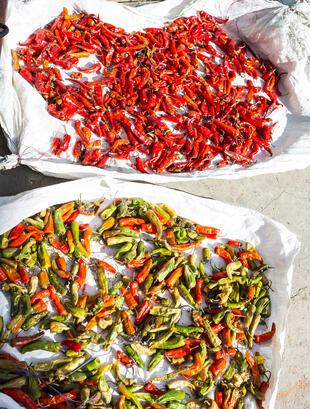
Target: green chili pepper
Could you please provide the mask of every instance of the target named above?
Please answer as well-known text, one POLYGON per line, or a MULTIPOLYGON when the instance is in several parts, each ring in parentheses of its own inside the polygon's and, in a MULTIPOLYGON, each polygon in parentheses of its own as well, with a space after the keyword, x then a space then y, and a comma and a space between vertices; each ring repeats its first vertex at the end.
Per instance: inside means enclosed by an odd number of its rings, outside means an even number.
POLYGON ((55 287, 56 291, 63 295, 63 296, 67 294, 67 290, 59 281, 56 275, 51 268, 50 270, 49 268, 48 272, 48 276, 51 284, 55 287))
POLYGON ((140 238, 140 234, 134 230, 131 229, 127 227, 117 227, 117 230, 120 231, 120 235, 132 237, 136 238, 140 238))
POLYGON ((188 406, 179 402, 175 401, 170 403, 169 402, 168 409, 188 409, 188 406))
POLYGON ((4 327, 4 321, 2 316, 0 316, 0 337, 1 339, 4 327))
POLYGON ((21 353, 23 354, 29 352, 31 352, 37 350, 43 350, 51 352, 59 352, 60 344, 60 342, 46 341, 45 341, 39 340, 41 341, 36 341, 26 345, 21 348, 21 353))
POLYGON ((175 328, 177 333, 178 332, 184 334, 199 333, 203 333, 204 331, 204 329, 200 327, 182 326, 176 326, 175 328))
POLYGON ((182 390, 178 390, 180 391, 170 391, 161 396, 157 399, 157 403, 159 404, 163 404, 170 401, 175 401, 184 400, 185 398, 185 392, 182 390))
POLYGON ((72 303, 75 307, 76 306, 78 301, 79 295, 79 286, 77 282, 75 281, 71 281, 70 285, 71 297, 72 303))
POLYGON ((128 243, 133 243, 135 242, 135 238, 131 238, 127 236, 111 236, 113 237, 108 237, 106 240, 108 246, 111 246, 120 244, 130 242, 128 243))
POLYGON ((242 330, 233 325, 232 320, 234 316, 235 315, 231 312, 227 312, 229 313, 226 313, 224 320, 226 326, 231 330, 237 333, 240 333, 244 331, 242 330))
POLYGON ((133 359, 140 368, 144 368, 144 362, 140 355, 133 349, 131 345, 126 345, 124 349, 125 349, 126 353, 129 357, 129 358, 133 359))
POLYGON ((114 283, 109 292, 110 295, 116 295, 118 292, 120 288, 123 284, 123 282, 122 281, 118 281, 114 283))
POLYGON ((87 369, 88 371, 92 371, 98 368, 101 364, 101 362, 99 358, 95 358, 89 362, 85 365, 84 364, 83 369, 87 369))
POLYGON ((9 235, 9 231, 7 232, 6 232, 0 235, 0 249, 4 249, 8 247, 9 240, 8 239, 9 235))
POLYGON ((148 274, 148 275, 143 284, 144 284, 144 292, 147 293, 151 287, 154 281, 154 276, 152 274, 148 274))
POLYGON ((49 255, 45 246, 42 242, 38 247, 38 251, 39 261, 42 269, 46 270, 50 268, 51 267, 51 263, 49 255))
POLYGON ((17 288, 13 288, 10 293, 11 305, 11 309, 10 313, 11 317, 15 316, 17 313, 19 309, 20 302, 21 296, 21 291, 17 288))
POLYGON ((171 328, 170 330, 154 341, 150 343, 149 347, 152 348, 160 348, 162 344, 168 340, 171 336, 175 334, 175 328, 171 328))
POLYGON ((107 351, 114 342, 118 336, 122 331, 122 327, 123 327, 121 323, 117 323, 112 326, 106 340, 106 343, 104 347, 105 351, 106 349, 107 351))
POLYGON ((156 227, 157 233, 157 238, 159 238, 160 239, 162 234, 163 228, 161 223, 158 217, 154 211, 150 209, 145 213, 145 214, 149 221, 156 227))
POLYGON ((106 293, 108 293, 108 281, 104 271, 102 268, 98 268, 97 270, 97 274, 99 287, 101 289, 106 293))
POLYGON ((157 346, 157 348, 164 349, 173 349, 181 347, 185 345, 184 337, 180 335, 179 335, 172 337, 168 340, 163 342, 157 346))
POLYGON ((124 254, 123 254, 122 258, 122 262, 125 264, 129 263, 134 259, 135 259, 137 251, 137 245, 135 242, 131 249, 124 254))
POLYGON ((184 266, 184 271, 183 276, 185 280, 186 286, 189 290, 190 290, 196 286, 196 278, 192 268, 188 264, 184 266))
MULTIPOLYGON (((3 257, 9 259, 11 258, 19 252, 19 250, 18 248, 8 247, 10 248, 3 249, 2 252, 3 257)), ((3 262, 2 260, 4 259, 0 258, 0 261, 3 262)))
POLYGON ((38 324, 41 320, 42 319, 48 315, 50 313, 47 311, 42 311, 30 316, 26 320, 22 325, 22 329, 25 331, 27 331, 34 326, 38 324))
POLYGON ((114 254, 114 258, 118 259, 122 257, 124 255, 133 247, 132 243, 128 242, 127 242, 114 254))
POLYGON ((236 372, 236 361, 232 359, 229 364, 229 366, 223 376, 223 380, 224 379, 228 381, 231 381, 233 377, 236 372))
POLYGON ((193 306, 193 307, 199 311, 201 310, 200 306, 197 304, 190 293, 190 292, 181 282, 178 287, 179 290, 181 294, 187 302, 193 306))
POLYGON ((248 328, 250 325, 252 321, 254 314, 256 310, 256 308, 254 304, 250 303, 247 308, 245 315, 243 319, 243 324, 244 328, 248 328))
POLYGON ((54 213, 54 221, 55 231, 57 235, 63 235, 66 233, 66 229, 63 222, 62 218, 61 211, 60 209, 56 209, 54 213))
POLYGON ((163 352, 159 351, 153 356, 148 365, 148 371, 150 372, 154 370, 164 358, 163 352))
POLYGON ((45 372, 50 371, 56 368, 57 367, 72 361, 72 359, 70 358, 62 358, 60 359, 54 359, 49 361, 41 362, 38 363, 33 366, 34 370, 38 372, 45 372))
POLYGON ((145 253, 145 245, 143 241, 139 241, 137 247, 137 253, 136 260, 139 260, 144 257, 145 253))
POLYGON ((121 383, 118 388, 119 392, 124 395, 125 395, 126 398, 131 400, 137 407, 139 409, 143 409, 143 408, 139 401, 133 393, 129 391, 123 383, 121 383))
POLYGON ((109 218, 115 211, 117 207, 116 206, 112 204, 113 205, 111 205, 106 209, 102 211, 99 215, 103 220, 105 220, 109 218))
POLYGON ((174 270, 175 266, 175 259, 174 257, 170 259, 164 264, 164 265, 157 273, 155 277, 157 281, 161 282, 165 279, 168 274, 174 270))
POLYGON ((98 388, 101 393, 103 396, 104 401, 109 404, 110 403, 112 399, 112 395, 109 387, 104 376, 101 376, 98 380, 98 388))
POLYGON ((78 368, 85 362, 88 357, 89 356, 85 355, 81 357, 79 357, 74 359, 57 369, 55 373, 56 377, 60 380, 62 380, 70 373, 78 368))
POLYGON ((254 316, 251 322, 248 333, 249 336, 248 341, 248 346, 251 348, 253 344, 253 340, 255 333, 260 321, 261 317, 261 315, 259 314, 254 314, 254 316))
POLYGON ((264 297, 260 299, 256 302, 255 308, 256 306, 255 311, 257 314, 260 314, 265 307, 270 301, 268 297, 264 297))
POLYGON ((80 234, 79 223, 75 221, 71 224, 72 235, 74 240, 75 245, 76 243, 77 245, 80 241, 80 234))
POLYGON ((222 343, 218 336, 215 334, 214 333, 207 318, 203 318, 203 321, 204 327, 210 342, 213 347, 217 347, 221 345, 222 343))
POLYGON ((30 367, 28 367, 28 370, 32 376, 29 376, 28 379, 28 386, 29 392, 32 398, 36 401, 40 398, 41 394, 38 379, 37 379, 35 371, 30 367))
POLYGON ((97 314, 104 308, 105 302, 104 298, 102 296, 98 296, 95 302, 95 303, 90 310, 90 312, 92 315, 96 315, 97 314))
POLYGON ((85 309, 74 306, 67 302, 64 304, 67 311, 71 313, 74 317, 79 318, 79 320, 80 322, 84 320, 86 317, 86 313, 85 309))

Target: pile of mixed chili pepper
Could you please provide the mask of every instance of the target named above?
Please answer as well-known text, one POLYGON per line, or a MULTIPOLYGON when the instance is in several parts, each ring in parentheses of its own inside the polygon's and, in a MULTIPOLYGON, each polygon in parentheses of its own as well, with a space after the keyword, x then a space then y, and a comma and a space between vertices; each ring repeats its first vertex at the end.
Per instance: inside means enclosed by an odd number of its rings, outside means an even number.
MULTIPOLYGON (((206 169, 215 163, 213 159, 220 157, 215 166, 220 167, 235 164, 246 166, 252 163, 257 153, 263 150, 271 154, 272 133, 273 125, 269 114, 279 105, 277 97, 279 75, 270 62, 256 56, 243 41, 233 39, 222 30, 221 25, 227 21, 212 16, 203 11, 197 16, 181 17, 161 28, 146 28, 142 31, 128 33, 123 29, 104 22, 96 15, 77 10, 75 14, 69 14, 65 7, 62 14, 50 23, 34 32, 16 51, 12 50, 15 69, 40 92, 47 103, 49 114, 63 121, 72 121, 77 135, 73 148, 73 154, 83 165, 104 167, 111 158, 130 160, 134 168, 141 172, 187 172, 206 169), (97 57, 98 62, 89 66, 89 56, 97 57), (85 61, 84 68, 78 67, 80 61, 85 61), (240 77, 245 84, 240 85, 240 77)), ((51 151, 58 156, 72 147, 71 136, 67 133, 63 138, 54 138, 51 151)))
POLYGON ((271 340, 275 332, 275 323, 269 332, 256 334, 257 329, 271 313, 269 290, 270 283, 265 273, 268 268, 252 244, 225 240, 225 244, 212 245, 220 233, 219 229, 200 225, 177 215, 175 211, 165 204, 153 204, 139 198, 112 200, 106 206, 101 200, 89 203, 73 202, 51 207, 27 219, 0 236, 0 270, 1 290, 10 300, 10 319, 6 324, 1 316, 0 323, 1 346, 10 345, 23 354, 42 350, 57 354, 53 359, 30 364, 0 350, 0 390, 29 409, 43 408, 58 409, 70 408, 151 409, 190 409, 194 408, 243 409, 247 394, 253 395, 260 409, 268 386, 268 372, 264 367, 265 359, 261 354, 249 352, 253 344, 271 340), (89 352, 95 347, 107 352, 110 362, 102 364, 100 359, 89 352), (101 221, 100 227, 94 232, 85 221, 85 215, 101 221), (93 257, 98 246, 103 255, 109 251, 114 253, 104 260, 93 257), (87 285, 92 278, 96 280, 97 288, 91 291, 87 285), (136 376, 137 367, 149 372, 146 380, 140 373, 136 376), (200 245, 207 238, 209 247, 200 245), (163 373, 162 364, 169 367, 163 373))

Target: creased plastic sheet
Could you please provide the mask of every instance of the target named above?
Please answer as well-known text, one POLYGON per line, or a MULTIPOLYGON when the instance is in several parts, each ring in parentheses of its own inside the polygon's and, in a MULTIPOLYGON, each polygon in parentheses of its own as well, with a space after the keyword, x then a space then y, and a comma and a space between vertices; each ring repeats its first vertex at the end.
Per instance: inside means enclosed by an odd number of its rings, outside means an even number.
MULTIPOLYGON (((223 236, 221 240, 234 239, 249 241, 256 247, 266 263, 273 267, 268 273, 273 289, 271 293, 272 313, 268 321, 269 328, 272 322, 276 322, 277 328, 276 334, 272 341, 253 348, 253 352, 258 349, 267 359, 266 367, 271 370, 272 374, 270 386, 264 404, 265 409, 274 409, 278 382, 280 374, 281 358, 283 352, 285 340, 285 325, 289 302, 293 268, 292 263, 299 249, 299 243, 295 235, 288 230, 282 225, 252 210, 232 206, 214 200, 201 198, 170 189, 138 183, 116 181, 106 178, 88 178, 78 181, 68 182, 23 193, 11 198, 0 198, 0 233, 11 228, 24 218, 32 215, 51 205, 79 199, 88 201, 104 197, 109 200, 119 197, 141 197, 148 201, 167 204, 174 208, 180 215, 191 219, 205 225, 209 225, 220 228, 223 236)), ((48 352, 40 351, 40 359, 35 353, 19 354, 7 345, 5 350, 28 362, 41 360, 51 356, 48 352)), ((4 316, 5 323, 8 319, 9 301, 0 292, 0 314, 4 316)), ((104 353, 97 350, 92 353, 100 356, 103 362, 111 361, 111 353, 104 353)), ((136 371, 133 375, 137 379, 146 380, 149 375, 142 370, 136 371)), ((159 368, 152 372, 152 377, 165 372, 166 368, 164 362, 159 368)), ((218 244, 218 240, 206 240, 206 245, 212 249, 218 244)), ((86 285, 91 287, 92 279, 88 272, 86 285)), ((246 407, 251 409, 256 407, 254 402, 248 401, 246 407)), ((5 404, 8 409, 18 407, 18 405, 5 404)), ((0 404, 4 403, 4 396, 0 393, 0 404)), ((105 253, 101 255, 96 254, 96 258, 106 257, 105 253)), ((130 370, 126 375, 132 377, 130 370)))
POLYGON ((47 175, 71 179, 90 176, 109 176, 132 180, 142 180, 157 183, 205 178, 216 178, 229 179, 304 168, 310 164, 310 4, 301 1, 289 7, 276 1, 232 0, 169 0, 136 8, 125 7, 116 3, 99 0, 62 0, 46 3, 41 0, 31 0, 25 3, 18 0, 9 0, 6 22, 10 29, 10 34, 4 39, 0 64, 0 87, 2 91, 2 97, 0 101, 0 122, 5 131, 10 149, 16 155, 0 164, 2 168, 25 164, 47 175), (45 101, 38 92, 17 73, 12 70, 10 49, 16 48, 18 42, 27 38, 33 31, 49 22, 59 14, 63 6, 71 8, 76 5, 88 12, 99 13, 102 20, 123 27, 129 32, 151 26, 161 26, 167 21, 183 15, 190 16, 202 9, 216 16, 230 18, 225 29, 234 36, 247 42, 253 50, 270 59, 281 72, 288 73, 281 76, 280 88, 283 94, 281 101, 285 105, 272 113, 273 122, 278 122, 274 129, 272 158, 267 152, 261 152, 256 158, 256 162, 246 168, 237 165, 221 168, 212 165, 209 170, 177 174, 143 174, 133 169, 127 161, 111 159, 104 169, 80 165, 71 153, 75 138, 71 142, 68 151, 59 158, 55 157, 50 151, 52 140, 58 136, 62 138, 65 132, 75 136, 75 131, 70 124, 51 117, 47 112, 45 101))

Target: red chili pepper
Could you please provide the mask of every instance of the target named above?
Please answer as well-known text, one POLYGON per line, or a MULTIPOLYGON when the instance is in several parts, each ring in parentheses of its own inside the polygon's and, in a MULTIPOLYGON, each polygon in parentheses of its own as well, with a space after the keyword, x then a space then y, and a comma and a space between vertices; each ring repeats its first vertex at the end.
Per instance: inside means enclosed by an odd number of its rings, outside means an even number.
POLYGON ((184 345, 186 346, 175 349, 170 350, 165 352, 164 355, 166 358, 171 359, 184 357, 192 354, 192 352, 189 346, 188 345, 184 345))
POLYGON ((20 265, 19 266, 18 271, 20 275, 22 283, 28 283, 30 280, 30 278, 27 270, 20 265))
POLYGON ((1 267, 0 265, 0 281, 5 281, 9 278, 7 276, 1 267))
POLYGON ((228 240, 228 245, 234 247, 234 246, 238 247, 241 246, 241 242, 239 241, 233 240, 235 241, 231 240, 229 242, 228 240))
POLYGON ((230 253, 223 248, 218 246, 215 249, 215 254, 223 258, 224 258, 227 263, 231 262, 232 259, 230 253))
POLYGON ((98 263, 98 267, 99 267, 113 274, 116 274, 117 272, 115 268, 106 262, 101 260, 99 260, 98 263))
POLYGON ((71 340, 63 340, 61 343, 61 345, 70 349, 74 351, 75 352, 79 352, 81 349, 81 344, 78 343, 78 342, 71 340))
POLYGON ((223 403, 224 393, 219 391, 216 391, 214 394, 215 401, 219 408, 221 408, 223 403))
POLYGON ((68 245, 62 243, 55 237, 57 236, 50 235, 49 237, 49 241, 52 246, 58 250, 59 250, 66 254, 69 252, 69 248, 68 245))
POLYGON ((78 397, 80 393, 80 389, 76 388, 74 388, 69 392, 63 393, 58 395, 41 397, 39 400, 40 405, 43 406, 57 405, 63 402, 65 402, 69 400, 73 400, 77 398, 78 397))
POLYGON ((135 323, 137 325, 139 325, 144 319, 150 310, 152 306, 152 304, 150 300, 146 299, 147 300, 144 300, 138 312, 137 317, 135 323))
POLYGON ((21 389, 17 388, 3 388, 3 393, 9 396, 14 400, 19 403, 25 406, 26 408, 31 409, 38 409, 38 404, 26 393, 21 389))
POLYGON ((149 382, 144 388, 146 391, 158 397, 164 395, 162 394, 166 393, 160 390, 153 384, 149 382))
POLYGON ((87 272, 87 268, 85 263, 83 259, 80 259, 79 262, 79 268, 77 277, 75 280, 79 287, 80 288, 84 285, 86 278, 87 272))
POLYGON ((217 352, 216 355, 215 359, 218 360, 229 357, 237 355, 236 354, 236 350, 233 348, 227 348, 229 349, 224 349, 220 351, 217 352))
POLYGON ((125 366, 129 368, 131 368, 134 364, 135 363, 133 359, 130 358, 125 355, 124 355, 122 351, 118 350, 117 352, 117 356, 121 363, 125 366))
POLYGON ((255 335, 254 339, 256 343, 266 342, 272 339, 276 331, 276 324, 274 323, 273 322, 271 331, 267 332, 263 334, 257 335, 255 335))
POLYGON ((130 290, 133 297, 137 302, 138 304, 139 302, 139 285, 136 281, 132 281, 134 282, 131 282, 129 286, 130 286, 130 290))
POLYGON ((23 234, 21 235, 17 238, 9 242, 9 247, 18 247, 20 246, 27 240, 32 236, 33 236, 34 232, 28 232, 30 233, 23 234))
POLYGON ((216 378, 220 376, 223 372, 226 366, 226 360, 223 358, 216 361, 211 365, 210 370, 216 378))
POLYGON ((50 291, 48 290, 42 290, 38 292, 31 298, 31 304, 34 304, 38 301, 43 299, 44 298, 49 298, 50 296, 50 291))
POLYGON ((11 231, 9 235, 9 239, 12 240, 14 240, 18 238, 22 233, 25 227, 24 224, 20 223, 14 227, 11 231))
POLYGON ((202 303, 202 291, 203 281, 202 279, 198 279, 196 280, 195 295, 195 301, 198 303, 202 303))

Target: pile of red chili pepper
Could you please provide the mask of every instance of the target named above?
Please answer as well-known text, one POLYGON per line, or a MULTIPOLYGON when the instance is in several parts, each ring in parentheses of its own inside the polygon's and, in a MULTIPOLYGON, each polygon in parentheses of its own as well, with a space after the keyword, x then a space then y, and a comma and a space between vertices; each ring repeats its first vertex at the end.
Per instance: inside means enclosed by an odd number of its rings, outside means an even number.
POLYGON ((41 408, 60 409, 69 408, 108 409, 189 409, 193 408, 240 409, 244 407, 246 395, 254 395, 260 409, 268 386, 268 371, 264 367, 265 359, 262 355, 249 352, 253 344, 270 341, 275 333, 275 323, 270 331, 257 335, 257 329, 270 316, 271 306, 269 291, 270 283, 265 273, 268 268, 252 244, 223 240, 224 244, 212 245, 220 233, 220 229, 200 225, 177 215, 175 211, 165 204, 152 204, 140 198, 114 200, 107 205, 101 201, 87 203, 73 202, 51 207, 22 221, 16 226, 0 236, 0 276, 2 292, 10 298, 10 319, 6 324, 0 316, 0 349, 9 344, 24 354, 42 350, 57 354, 54 358, 32 364, 21 361, 4 351, 0 351, 0 390, 29 409, 41 408), (95 345, 110 353, 109 363, 103 363, 89 353, 95 345), (85 216, 101 218, 100 227, 94 232, 85 221, 85 216), (104 255, 109 248, 114 250, 111 261, 94 258, 98 253, 98 246, 104 255), (150 374, 147 380, 135 374, 138 367, 147 369, 150 374), (86 287, 93 277, 99 286, 94 294, 86 287), (208 239, 208 247, 202 245, 204 239, 208 239), (110 347, 118 348, 113 354, 110 347))
MULTIPOLYGON (((270 114, 279 104, 277 97, 279 75, 269 61, 256 56, 244 42, 230 38, 220 26, 227 21, 212 16, 203 11, 197 16, 179 18, 161 28, 147 28, 142 31, 128 33, 123 29, 101 21, 98 16, 80 11, 70 15, 65 7, 62 14, 53 21, 31 35, 13 54, 15 69, 40 92, 47 103, 49 114, 64 121, 71 120, 78 137, 73 147, 73 155, 85 165, 103 168, 110 158, 130 160, 134 168, 141 172, 187 172, 208 169, 215 158, 221 157, 216 166, 221 167, 234 164, 246 166, 252 163, 257 153, 262 150, 271 154, 272 128, 270 114), (89 67, 88 56, 96 56, 98 62, 89 67), (242 76, 245 85, 237 85, 235 80, 242 76), (85 68, 77 68, 82 59, 85 63, 85 68), (65 78, 59 67, 65 72, 65 78)), ((66 133, 63 140, 55 137, 51 151, 58 156, 68 149, 72 137, 66 133)))

